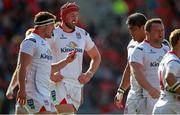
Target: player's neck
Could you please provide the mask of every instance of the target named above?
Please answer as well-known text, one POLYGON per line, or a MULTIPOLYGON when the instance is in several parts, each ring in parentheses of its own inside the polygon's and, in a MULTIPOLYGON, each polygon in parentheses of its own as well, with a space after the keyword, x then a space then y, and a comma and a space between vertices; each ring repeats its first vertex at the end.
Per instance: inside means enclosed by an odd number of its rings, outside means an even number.
POLYGON ((161 48, 162 47, 162 43, 160 43, 150 40, 146 38, 145 41, 145 42, 149 43, 152 47, 157 48, 161 48))
POLYGON ((42 38, 45 39, 43 32, 42 33, 39 29, 35 28, 33 31, 33 33, 37 34, 38 35, 42 38))
POLYGON ((66 25, 63 21, 60 26, 60 29, 61 27, 63 31, 68 33, 72 33, 75 29, 72 29, 66 26, 66 25))

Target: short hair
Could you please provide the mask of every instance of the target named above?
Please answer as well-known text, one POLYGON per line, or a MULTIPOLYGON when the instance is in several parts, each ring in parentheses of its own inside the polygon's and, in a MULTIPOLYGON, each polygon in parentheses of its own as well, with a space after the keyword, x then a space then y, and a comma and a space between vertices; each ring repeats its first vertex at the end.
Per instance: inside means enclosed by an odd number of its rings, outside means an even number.
POLYGON ((53 23, 55 23, 56 17, 56 16, 49 12, 43 11, 39 12, 39 13, 35 15, 34 22, 36 26, 41 26, 53 23))
POLYGON ((128 17, 126 21, 126 25, 127 24, 131 26, 136 26, 141 27, 139 26, 145 25, 145 24, 147 20, 147 19, 144 14, 140 13, 134 13, 129 16, 128 17))
POLYGON ((30 35, 34 30, 34 28, 28 28, 30 29, 26 30, 25 35, 26 36, 30 35))
POLYGON ((159 18, 153 18, 149 20, 148 20, 145 25, 144 27, 145 31, 150 32, 151 31, 151 27, 153 23, 163 24, 162 20, 159 18))
POLYGON ((171 33, 169 38, 170 44, 173 48, 174 47, 175 47, 177 43, 180 39, 180 29, 176 29, 172 32, 171 33))

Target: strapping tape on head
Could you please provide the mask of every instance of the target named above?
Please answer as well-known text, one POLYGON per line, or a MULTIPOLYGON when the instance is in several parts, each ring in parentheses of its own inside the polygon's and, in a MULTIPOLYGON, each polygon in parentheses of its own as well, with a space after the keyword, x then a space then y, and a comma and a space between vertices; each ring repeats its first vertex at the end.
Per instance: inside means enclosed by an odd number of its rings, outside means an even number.
POLYGON ((79 7, 75 2, 73 3, 67 3, 62 6, 60 10, 60 14, 61 20, 65 21, 65 19, 66 15, 70 13, 75 11, 79 12, 79 7))
POLYGON ((56 22, 55 21, 54 19, 48 19, 46 20, 41 21, 37 22, 33 22, 35 23, 35 26, 43 26, 48 25, 56 22))

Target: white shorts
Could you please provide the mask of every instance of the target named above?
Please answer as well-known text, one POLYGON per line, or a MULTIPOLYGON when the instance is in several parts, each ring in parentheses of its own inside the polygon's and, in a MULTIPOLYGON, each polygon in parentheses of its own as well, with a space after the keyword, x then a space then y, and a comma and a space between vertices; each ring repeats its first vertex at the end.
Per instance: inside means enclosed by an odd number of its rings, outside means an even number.
MULTIPOLYGON (((26 108, 28 112, 28 113, 32 114, 40 112, 45 111, 45 110, 51 112, 52 109, 54 105, 53 105, 51 101, 50 96, 46 97, 45 97, 40 94, 36 92, 33 92, 29 93, 28 91, 26 98, 26 105, 25 103, 24 108, 26 108)), ((20 107, 19 103, 16 103, 16 107, 17 109, 19 105, 20 107)))
MULTIPOLYGON (((133 100, 130 95, 129 97, 128 95, 128 97, 126 103, 125 109, 124 112, 126 114, 143 114, 145 110, 144 106, 145 108, 144 103, 145 105, 144 101, 145 101, 143 97, 141 96, 137 96, 135 97, 137 98, 133 97, 133 100)), ((132 96, 136 96, 135 95, 132 95, 132 96)))
POLYGON ((82 101, 82 87, 74 84, 73 83, 69 83, 65 82, 62 81, 62 82, 57 83, 53 85, 51 85, 51 100, 53 101, 54 105, 65 104, 73 104, 76 109, 77 110, 78 110, 80 105, 81 105, 82 101))
POLYGON ((153 114, 180 114, 180 101, 175 99, 172 97, 164 96, 166 97, 163 97, 159 98, 158 102, 156 103, 153 110, 153 114))
POLYGON ((158 100, 159 99, 154 99, 150 97, 144 97, 145 99, 145 114, 152 114, 153 110, 153 109, 155 105, 158 100))

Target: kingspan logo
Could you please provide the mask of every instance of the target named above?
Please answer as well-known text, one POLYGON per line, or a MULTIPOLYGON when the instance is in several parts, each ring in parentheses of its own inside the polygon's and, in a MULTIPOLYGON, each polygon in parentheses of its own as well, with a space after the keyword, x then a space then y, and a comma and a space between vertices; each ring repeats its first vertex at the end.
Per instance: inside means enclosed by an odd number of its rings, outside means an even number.
POLYGON ((156 62, 151 62, 150 65, 152 67, 158 67, 159 66, 159 62, 158 62, 154 61, 156 62))
POLYGON ((41 54, 40 58, 50 60, 52 60, 52 56, 50 55, 45 54, 41 54))
POLYGON ((163 57, 164 56, 159 56, 156 60, 156 61, 150 63, 150 66, 153 67, 158 67, 163 57))
POLYGON ((46 53, 41 54, 40 57, 40 58, 50 60, 52 60, 51 50, 49 48, 46 52, 46 53))
POLYGON ((78 48, 78 46, 75 42, 71 41, 67 46, 68 47, 61 48, 61 52, 70 52, 74 50, 77 52, 81 52, 82 54, 83 50, 80 48, 78 48))

